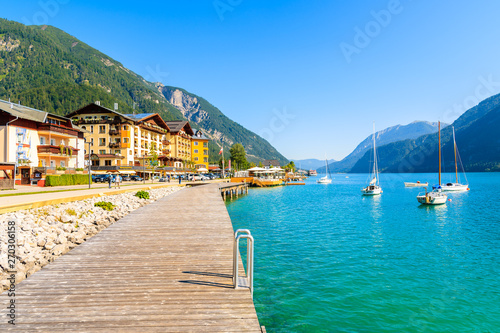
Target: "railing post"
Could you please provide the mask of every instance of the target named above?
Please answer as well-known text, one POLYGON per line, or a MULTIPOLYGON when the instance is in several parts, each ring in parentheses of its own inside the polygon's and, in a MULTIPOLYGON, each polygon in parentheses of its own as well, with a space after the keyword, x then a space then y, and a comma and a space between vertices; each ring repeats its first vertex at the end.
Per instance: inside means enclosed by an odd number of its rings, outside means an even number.
POLYGON ((235 233, 235 237, 233 251, 233 285, 234 289, 238 289, 240 287, 245 287, 249 288, 252 296, 253 296, 253 278, 254 256, 254 240, 249 230, 247 229, 238 229, 235 233), (247 286, 240 286, 238 281, 239 277, 239 273, 238 260, 240 256, 239 245, 239 241, 244 238, 247 239, 247 272, 246 274, 247 286))

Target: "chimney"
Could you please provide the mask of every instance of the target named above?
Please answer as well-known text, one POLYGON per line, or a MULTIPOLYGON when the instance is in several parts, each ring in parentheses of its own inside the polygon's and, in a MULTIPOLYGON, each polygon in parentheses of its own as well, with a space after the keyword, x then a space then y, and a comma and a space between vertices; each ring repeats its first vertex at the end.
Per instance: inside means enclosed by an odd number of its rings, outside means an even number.
POLYGON ((95 101, 95 104, 99 106, 100 106, 100 101, 95 101))
POLYGON ((118 109, 118 103, 114 103, 114 111, 117 111, 118 109))

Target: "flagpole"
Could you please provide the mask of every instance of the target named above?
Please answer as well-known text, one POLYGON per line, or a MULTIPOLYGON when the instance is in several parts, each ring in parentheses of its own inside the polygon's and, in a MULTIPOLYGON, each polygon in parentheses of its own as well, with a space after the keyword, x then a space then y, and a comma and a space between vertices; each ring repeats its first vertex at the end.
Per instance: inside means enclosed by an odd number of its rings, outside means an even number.
POLYGON ((225 169, 224 160, 223 149, 223 145, 222 147, 222 179, 226 178, 225 177, 225 169))

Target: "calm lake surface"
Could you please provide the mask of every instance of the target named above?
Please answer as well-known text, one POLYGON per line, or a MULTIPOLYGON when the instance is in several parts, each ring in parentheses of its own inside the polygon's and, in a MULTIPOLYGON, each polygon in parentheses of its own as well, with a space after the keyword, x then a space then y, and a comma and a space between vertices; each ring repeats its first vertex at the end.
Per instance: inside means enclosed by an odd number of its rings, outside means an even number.
MULTIPOLYGON (((316 184, 317 177, 308 178, 306 186, 296 186, 250 189, 248 195, 226 204, 235 229, 249 228, 255 239, 255 284, 254 300, 261 325, 265 325, 268 332, 500 332, 500 173, 468 173, 470 192, 448 194, 451 201, 442 206, 420 206, 415 198, 424 188, 404 188, 404 181, 437 183, 437 174, 381 174, 380 179, 384 193, 378 197, 362 197, 360 190, 367 182, 368 174, 333 174, 333 184, 316 184)), ((443 182, 453 180, 452 175, 443 175, 443 182)))

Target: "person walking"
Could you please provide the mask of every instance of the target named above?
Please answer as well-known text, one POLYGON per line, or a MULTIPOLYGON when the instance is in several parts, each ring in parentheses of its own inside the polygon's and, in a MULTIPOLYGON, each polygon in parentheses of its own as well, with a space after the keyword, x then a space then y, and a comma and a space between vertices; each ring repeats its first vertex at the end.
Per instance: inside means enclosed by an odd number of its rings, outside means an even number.
POLYGON ((118 188, 119 190, 120 186, 120 175, 117 174, 115 177, 115 189, 118 188))

